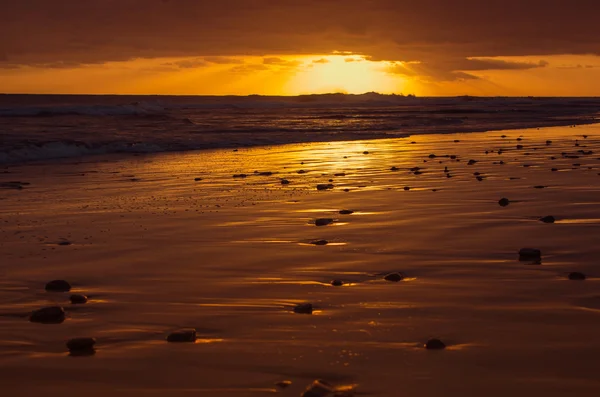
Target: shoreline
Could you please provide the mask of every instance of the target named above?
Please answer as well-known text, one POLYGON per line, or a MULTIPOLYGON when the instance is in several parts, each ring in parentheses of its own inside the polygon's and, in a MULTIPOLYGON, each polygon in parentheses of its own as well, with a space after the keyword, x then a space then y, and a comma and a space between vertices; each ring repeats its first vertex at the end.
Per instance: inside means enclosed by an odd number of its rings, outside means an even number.
MULTIPOLYGON (((82 162, 111 161, 117 161, 124 158, 143 157, 164 154, 181 154, 206 151, 221 150, 243 149, 280 146, 291 144, 303 144, 333 142, 351 142, 371 140, 402 139, 427 135, 447 135, 469 133, 500 132, 500 131, 540 129, 600 124, 600 118, 596 118, 590 120, 574 119, 562 121, 531 122, 526 124, 520 123, 516 126, 512 124, 505 124, 497 126, 485 126, 468 128, 460 130, 454 129, 443 131, 435 131, 423 133, 412 133, 408 132, 395 134, 386 133, 378 136, 362 136, 358 132, 353 139, 350 132, 341 137, 330 135, 325 139, 314 139, 317 137, 310 137, 306 140, 294 139, 280 142, 260 144, 243 145, 235 144, 230 145, 224 144, 216 144, 212 146, 182 150, 163 150, 152 152, 123 152, 81 155, 83 156, 60 157, 19 162, 0 162, 0 168, 6 170, 17 167, 26 166, 62 164, 66 162, 73 162, 78 163, 82 162)), ((53 143, 49 140, 48 144, 53 143)))

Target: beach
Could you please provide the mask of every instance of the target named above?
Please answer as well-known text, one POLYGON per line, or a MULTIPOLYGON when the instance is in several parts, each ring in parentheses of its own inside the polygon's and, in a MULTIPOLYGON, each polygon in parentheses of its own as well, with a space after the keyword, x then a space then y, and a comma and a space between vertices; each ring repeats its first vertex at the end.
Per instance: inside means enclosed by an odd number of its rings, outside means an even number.
POLYGON ((135 155, 114 154, 2 167, 0 202, 0 385, 10 396, 254 396, 267 395, 298 396, 317 378, 330 382, 340 395, 423 396, 596 396, 600 391, 596 365, 600 351, 599 235, 600 229, 600 126, 586 125, 470 133, 415 135, 403 138, 311 143, 135 155), (58 325, 29 322, 32 311, 57 304, 66 310, 66 320, 58 325), (96 337, 95 355, 70 357, 65 341, 77 337, 96 337), (168 343, 169 333, 183 328, 196 328, 196 343, 168 343), (64 278, 73 286, 71 293, 44 291, 46 282, 64 278), (541 249, 541 261, 519 261, 519 249, 541 249), (430 338, 439 338, 447 348, 434 351, 423 348, 430 338), (77 305, 69 303, 70 293, 88 295, 88 303, 77 305), (294 313, 295 306, 311 302, 313 314, 294 313), (586 274, 585 281, 569 280, 570 271, 586 274), (402 274, 399 283, 385 280, 389 273, 402 274), (326 226, 315 226, 316 219, 330 220, 326 226), (553 215, 554 223, 539 221, 553 215), (290 380, 288 388, 275 384, 290 380), (318 191, 317 184, 332 184, 318 191))

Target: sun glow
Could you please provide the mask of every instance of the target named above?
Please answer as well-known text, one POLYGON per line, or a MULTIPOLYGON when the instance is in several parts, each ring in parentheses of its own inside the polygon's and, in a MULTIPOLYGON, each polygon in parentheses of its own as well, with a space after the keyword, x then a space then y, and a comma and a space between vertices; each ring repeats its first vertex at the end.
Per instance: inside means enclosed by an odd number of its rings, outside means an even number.
POLYGON ((359 56, 345 55, 332 55, 321 57, 304 59, 305 67, 292 76, 284 88, 286 92, 297 94, 322 93, 342 92, 352 94, 359 94, 372 91, 383 93, 401 93, 407 82, 398 76, 392 76, 385 72, 385 65, 381 62, 373 62, 359 56))

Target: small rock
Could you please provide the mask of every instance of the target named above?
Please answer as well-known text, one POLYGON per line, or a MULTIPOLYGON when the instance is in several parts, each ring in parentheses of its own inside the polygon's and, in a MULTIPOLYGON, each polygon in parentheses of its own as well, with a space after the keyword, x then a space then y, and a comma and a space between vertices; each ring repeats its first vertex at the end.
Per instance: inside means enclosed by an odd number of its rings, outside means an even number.
POLYGON ((498 204, 503 207, 505 207, 509 205, 510 204, 510 200, 506 198, 503 198, 499 200, 498 204))
POLYGON ((193 180, 195 181, 203 181, 201 180, 203 179, 198 177, 193 180))
POLYGON ((330 282, 332 286, 343 286, 344 284, 345 283, 341 280, 335 279, 337 280, 333 280, 330 282))
POLYGON ((66 344, 67 348, 72 352, 93 351, 96 343, 96 338, 91 338, 85 337, 87 338, 74 338, 69 340, 66 344))
POLYGON ((522 261, 529 261, 533 260, 534 261, 541 260, 542 255, 541 250, 537 249, 528 248, 524 248, 519 251, 519 260, 522 261))
POLYGON ((283 389, 288 387, 292 385, 292 382, 288 380, 283 380, 285 381, 280 381, 275 383, 275 387, 276 386, 283 389))
POLYGON ((341 210, 340 209, 339 214, 344 215, 350 215, 354 213, 354 211, 350 210, 341 210))
POLYGON ((484 177, 480 176, 478 176, 475 178, 479 181, 483 181, 484 179, 484 177))
POLYGON ((332 184, 318 184, 316 188, 320 191, 333 189, 334 187, 334 185, 332 184))
POLYGON ((343 177, 347 175, 344 173, 337 173, 333 175, 336 177, 343 177))
POLYGON ((539 219, 539 220, 544 223, 553 223, 555 222, 555 218, 552 216, 546 216, 539 219))
POLYGON ((64 240, 57 243, 58 246, 69 246, 73 244, 70 241, 64 240))
POLYGON ((551 170, 552 172, 556 172, 559 170, 556 168, 552 168, 551 170))
POLYGON ((248 176, 245 174, 235 174, 234 173, 233 178, 245 178, 248 176))
POLYGON ((313 242, 312 240, 310 244, 318 246, 323 246, 328 244, 328 241, 326 240, 314 240, 313 242))
POLYGON ((410 189, 410 187, 406 186, 403 188, 405 191, 409 191, 410 189))
POLYGON ((541 185, 537 185, 533 187, 536 189, 543 189, 547 187, 548 186, 541 185))
POLYGON ((315 220, 315 225, 318 226, 324 226, 332 224, 334 221, 333 219, 329 218, 320 218, 315 220))
POLYGON ((475 160, 468 160, 470 161, 466 164, 469 165, 474 165, 478 162, 475 160))
POLYGON ((296 172, 299 174, 304 174, 308 172, 304 170, 300 170, 296 172))
POLYGON ((301 397, 326 397, 330 395, 335 392, 335 388, 328 383, 322 380, 317 380, 307 387, 307 389, 302 393, 301 397))
POLYGON ((267 171, 265 172, 259 172, 258 175, 263 176, 269 176, 273 175, 273 172, 267 171))
POLYGON ((49 282, 48 282, 45 287, 46 292, 47 291, 56 292, 66 292, 70 291, 71 287, 71 286, 67 281, 63 280, 54 280, 49 282))
POLYGON ((390 171, 399 171, 399 168, 394 166, 392 167, 391 167, 390 171))
POLYGON ((66 314, 63 308, 58 306, 54 306, 52 307, 48 307, 36 310, 31 314, 30 319, 31 322, 47 324, 58 324, 64 322, 66 314))
POLYGON ((312 314, 313 310, 313 305, 310 303, 305 303, 303 304, 298 304, 298 305, 294 307, 293 311, 296 313, 301 314, 312 314))
POLYGON ((389 273, 391 274, 387 274, 384 278, 384 280, 392 282, 398 282, 403 280, 404 278, 405 277, 401 274, 399 273, 389 273))
POLYGON ((516 149, 520 150, 523 149, 524 146, 522 145, 516 145, 516 149))
POLYGON ((88 299, 88 297, 84 295, 78 294, 74 294, 70 296, 70 302, 73 304, 83 304, 87 303, 88 299))
POLYGON ((446 348, 446 346, 441 340, 437 339, 429 339, 425 345, 425 348, 429 350, 441 350, 446 348))
POLYGON ((568 279, 571 280, 581 281, 586 279, 586 275, 580 272, 572 272, 568 274, 568 279))
POLYGON ((195 342, 196 338, 196 329, 183 329, 171 333, 168 335, 166 340, 169 342, 179 343, 184 342, 195 342))
POLYGON ((290 184, 290 181, 286 179, 282 179, 281 182, 282 185, 285 185, 290 184))
POLYGON ((551 145, 552 143, 552 141, 551 140, 547 140, 546 143, 546 145, 551 145))

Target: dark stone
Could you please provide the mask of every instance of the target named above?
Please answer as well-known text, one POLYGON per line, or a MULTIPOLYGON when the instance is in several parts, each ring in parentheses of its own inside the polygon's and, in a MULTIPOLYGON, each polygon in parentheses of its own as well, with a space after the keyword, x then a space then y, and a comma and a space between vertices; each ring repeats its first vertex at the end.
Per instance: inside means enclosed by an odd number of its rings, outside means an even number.
POLYGON ((74 338, 69 340, 66 344, 67 348, 71 351, 93 350, 96 343, 96 338, 85 338, 74 338))
POLYGON ((310 244, 318 246, 323 246, 328 244, 329 242, 326 240, 314 240, 313 242, 312 240, 310 244))
POLYGON ((570 274, 569 272, 568 279, 571 280, 582 281, 586 279, 586 275, 580 272, 571 272, 570 274))
POLYGON ((546 143, 546 145, 551 145, 552 143, 552 141, 551 140, 547 140, 546 143))
POLYGON ((310 384, 306 389, 301 395, 301 397, 324 397, 331 396, 336 391, 334 387, 328 383, 322 380, 317 380, 310 384))
POLYGON ((313 311, 313 307, 311 303, 306 303, 302 304, 299 304, 293 308, 294 313, 303 314, 312 314, 313 311))
POLYGON ((384 278, 384 280, 392 282, 398 282, 403 280, 405 276, 400 273, 389 273, 391 274, 387 274, 384 278))
POLYGON ((468 160, 470 161, 466 164, 469 165, 474 165, 478 162, 475 160, 468 160))
POLYGON ((399 168, 394 166, 389 170, 394 171, 398 171, 399 169, 399 168))
POLYGON ((503 198, 499 200, 498 204, 503 207, 505 207, 509 205, 510 204, 510 200, 506 198, 503 198))
POLYGON ((456 155, 452 155, 451 154, 450 159, 455 160, 457 159, 457 156, 456 155))
POLYGON ((308 172, 304 170, 300 170, 296 172, 299 174, 304 174, 308 172))
POLYGON ((541 250, 537 249, 528 248, 524 248, 519 251, 519 260, 522 261, 537 261, 541 260, 542 256, 541 250))
POLYGON ((316 188, 320 191, 333 189, 334 187, 334 185, 332 184, 318 184, 316 188))
POLYGON ((354 211, 350 210, 341 210, 340 209, 339 214, 344 215, 349 215, 354 213, 354 211))
POLYGON ((31 322, 47 324, 59 324, 64 322, 66 314, 63 308, 58 306, 54 306, 52 307, 48 307, 36 310, 30 315, 30 320, 31 322))
POLYGON ((245 174, 235 174, 234 173, 233 178, 245 178, 248 176, 245 174))
POLYGON ((431 159, 433 159, 437 157, 435 154, 430 154, 428 157, 431 159))
POLYGON ((195 181, 203 181, 201 180, 203 179, 198 177, 193 180, 195 181))
POLYGON ((62 246, 69 246, 73 244, 69 241, 63 240, 65 241, 61 241, 57 243, 57 245, 62 246))
POLYGON ((556 172, 559 170, 556 168, 552 168, 551 170, 552 172, 556 172))
POLYGON ((286 388, 292 385, 292 382, 288 380, 283 380, 285 381, 280 381, 275 383, 275 387, 276 386, 283 389, 284 388, 286 388))
POLYGON ((335 279, 337 280, 332 280, 331 283, 332 286, 343 286, 344 284, 345 283, 341 280, 335 279))
POLYGON ((522 138, 518 137, 520 138, 515 139, 518 141, 522 141, 522 138))
POLYGON ((548 186, 541 185, 537 185, 533 187, 536 189, 543 189, 547 187, 548 186))
POLYGON ((478 176, 475 178, 479 181, 483 181, 485 179, 483 177, 479 176, 478 176))
POLYGON ((539 220, 544 223, 553 223, 555 222, 555 218, 552 216, 546 216, 539 219, 539 220))
POLYGON ((437 339, 429 339, 425 345, 425 348, 429 350, 441 350, 446 348, 446 346, 441 340, 437 339))
POLYGON ((370 153, 368 151, 364 151, 363 154, 366 155, 370 153))
POLYGON ((337 173, 333 175, 336 177, 343 177, 347 175, 344 173, 337 173))
POLYGON ((281 182, 282 185, 285 185, 290 184, 290 181, 286 179, 282 179, 281 182))
POLYGON ((333 219, 329 218, 320 218, 315 220, 315 225, 318 226, 324 226, 332 224, 334 221, 333 219))
POLYGON ((47 291, 56 292, 66 292, 70 291, 71 287, 71 286, 67 281, 63 280, 54 280, 49 282, 48 282, 45 287, 46 292, 47 291))
POLYGON ((261 172, 257 175, 264 176, 269 176, 273 175, 273 172, 267 171, 265 172, 261 172))
POLYGON ((189 342, 193 343, 196 339, 196 329, 183 329, 171 333, 167 336, 166 341, 171 342, 178 343, 189 342))
POLYGON ((405 191, 409 191, 410 189, 410 187, 406 186, 403 188, 405 191))
POLYGON ((84 295, 78 294, 74 294, 70 296, 70 302, 73 304, 83 304, 87 303, 88 299, 88 297, 84 295))

